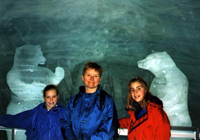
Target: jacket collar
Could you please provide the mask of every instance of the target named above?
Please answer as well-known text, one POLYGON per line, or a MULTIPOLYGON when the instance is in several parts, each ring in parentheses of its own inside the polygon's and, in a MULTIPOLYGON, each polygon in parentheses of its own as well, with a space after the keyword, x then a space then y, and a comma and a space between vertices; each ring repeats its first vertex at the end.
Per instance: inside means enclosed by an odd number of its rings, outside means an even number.
MULTIPOLYGON (((51 112, 49 111, 57 112, 58 111, 61 106, 62 108, 62 105, 58 103, 55 104, 57 105, 48 111, 51 112)), ((46 112, 48 112, 46 108, 46 103, 44 101, 42 104, 42 109, 45 109, 46 112)))
POLYGON ((150 102, 147 107, 147 111, 150 110, 151 107, 155 107, 161 109, 163 108, 163 106, 159 104, 152 102, 150 102))
POLYGON ((152 107, 161 108, 162 108, 162 105, 157 104, 153 102, 150 102, 147 106, 147 113, 141 117, 137 120, 136 119, 134 113, 134 111, 128 111, 129 114, 131 118, 131 121, 129 130, 129 134, 136 128, 143 123, 148 119, 148 112, 152 107))
MULTIPOLYGON (((85 86, 80 86, 79 89, 80 94, 83 95, 81 94, 85 93, 85 86)), ((100 92, 102 88, 103 87, 99 84, 96 91, 94 93, 100 94, 100 92)))

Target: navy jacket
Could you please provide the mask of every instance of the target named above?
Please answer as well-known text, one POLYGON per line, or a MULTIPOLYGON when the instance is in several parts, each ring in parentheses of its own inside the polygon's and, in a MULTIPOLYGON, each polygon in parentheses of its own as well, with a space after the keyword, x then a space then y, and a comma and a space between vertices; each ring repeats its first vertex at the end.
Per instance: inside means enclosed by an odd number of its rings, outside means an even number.
POLYGON ((58 103, 57 102, 57 106, 48 111, 47 111, 46 107, 45 102, 38 105, 38 106, 33 109, 25 111, 15 115, 8 115, 10 114, 0 116, 0 126, 10 127, 15 128, 19 128, 26 129, 27 140, 64 140, 63 136, 62 135, 59 123, 60 118, 61 118, 65 111, 64 107, 63 107, 58 103))
POLYGON ((94 93, 90 94, 84 93, 85 91, 84 85, 80 87, 80 95, 78 99, 76 101, 76 106, 72 106, 75 98, 77 94, 74 96, 72 98, 68 103, 66 107, 66 111, 64 116, 65 117, 61 119, 61 127, 65 130, 65 134, 68 139, 71 140, 108 140, 113 139, 113 138, 116 133, 118 125, 118 121, 117 114, 114 102, 111 96, 107 94, 106 95, 104 103, 102 108, 101 109, 100 102, 100 92, 102 88, 99 84, 98 90, 94 93))

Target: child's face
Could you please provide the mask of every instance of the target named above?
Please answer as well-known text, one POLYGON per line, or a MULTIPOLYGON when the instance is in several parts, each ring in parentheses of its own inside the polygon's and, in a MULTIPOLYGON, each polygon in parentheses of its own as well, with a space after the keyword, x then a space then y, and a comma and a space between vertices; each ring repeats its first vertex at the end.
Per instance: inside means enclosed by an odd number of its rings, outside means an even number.
POLYGON ((44 99, 46 103, 46 106, 48 111, 54 107, 55 107, 56 104, 58 99, 59 95, 57 95, 56 90, 52 89, 47 91, 46 91, 44 99))
POLYGON ((142 85, 141 83, 136 81, 136 82, 131 83, 130 86, 130 91, 132 99, 133 99, 137 102, 141 102, 144 98, 146 91, 142 85))

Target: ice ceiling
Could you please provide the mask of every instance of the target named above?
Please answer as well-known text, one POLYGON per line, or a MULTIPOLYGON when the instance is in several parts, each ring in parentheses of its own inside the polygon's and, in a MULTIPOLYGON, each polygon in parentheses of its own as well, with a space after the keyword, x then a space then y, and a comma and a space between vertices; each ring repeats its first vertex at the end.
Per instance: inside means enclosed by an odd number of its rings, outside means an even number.
MULTIPOLYGON (((55 67, 59 66, 65 69, 65 77, 59 86, 61 89, 64 99, 68 100, 70 96, 76 93, 78 86, 82 84, 81 81, 80 73, 86 61, 96 61, 104 67, 105 72, 103 77, 110 86, 117 81, 118 87, 120 86, 122 92, 126 97, 127 91, 127 84, 130 79, 136 76, 142 76, 150 85, 154 76, 151 72, 138 68, 137 62, 153 52, 166 51, 172 58, 181 71, 185 74, 189 82, 189 91, 188 99, 189 111, 192 121, 192 125, 196 127, 200 127, 200 111, 199 107, 200 97, 200 61, 200 23, 200 1, 196 0, 174 0, 164 1, 153 0, 149 1, 133 0, 125 0, 121 1, 117 0, 80 0, 34 0, 30 1, 26 0, 6 0, 8 1, 0 0, 0 65, 1 69, 0 74, 0 114, 5 114, 7 105, 10 101, 11 92, 6 81, 6 75, 13 65, 14 57, 16 48, 25 45, 40 45, 47 64, 43 66, 55 71, 55 67)), ((108 89, 108 92, 113 92, 112 86, 108 89)), ((124 103, 127 99, 123 99, 124 103)))

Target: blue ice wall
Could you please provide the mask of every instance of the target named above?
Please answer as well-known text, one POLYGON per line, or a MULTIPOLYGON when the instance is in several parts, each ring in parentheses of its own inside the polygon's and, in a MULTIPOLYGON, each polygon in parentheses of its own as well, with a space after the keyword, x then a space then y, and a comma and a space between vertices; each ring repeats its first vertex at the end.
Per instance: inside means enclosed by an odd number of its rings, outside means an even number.
MULTIPOLYGON (((119 106, 121 113, 126 102, 127 90, 127 86, 128 82, 132 77, 139 76, 143 77, 150 85, 155 76, 150 72, 146 70, 138 68, 137 62, 153 52, 159 52, 166 51, 172 58, 180 70, 184 73, 188 80, 189 85, 188 94, 188 107, 192 122, 192 126, 200 127, 200 111, 199 107, 200 97, 200 88, 199 90, 200 80, 200 54, 199 42, 200 34, 200 21, 199 17, 200 13, 200 1, 196 0, 177 0, 161 1, 153 0, 149 1, 133 0, 125 0, 121 1, 117 0, 104 0, 100 1, 96 0, 84 0, 80 1, 76 0, 41 0, 34 0, 30 1, 24 0, 6 0, 8 1, 0 0, 0 65, 1 69, 0 74, 0 114, 5 114, 7 105, 9 104, 12 93, 7 84, 6 79, 6 75, 13 65, 15 52, 16 48, 25 45, 39 45, 46 60, 45 67, 54 72, 57 66, 65 68, 65 76, 59 85, 62 92, 62 103, 65 104, 71 96, 77 92, 77 87, 82 84, 80 75, 84 63, 88 61, 95 61, 101 64, 105 69, 103 77, 106 90, 112 95, 116 94, 116 103, 122 105, 119 106), (121 102, 118 98, 122 98, 121 102)), ((124 111, 121 116, 126 115, 124 111)))

